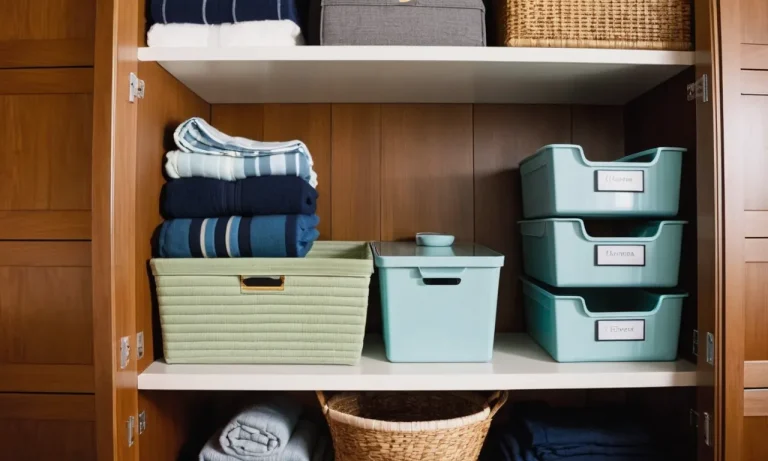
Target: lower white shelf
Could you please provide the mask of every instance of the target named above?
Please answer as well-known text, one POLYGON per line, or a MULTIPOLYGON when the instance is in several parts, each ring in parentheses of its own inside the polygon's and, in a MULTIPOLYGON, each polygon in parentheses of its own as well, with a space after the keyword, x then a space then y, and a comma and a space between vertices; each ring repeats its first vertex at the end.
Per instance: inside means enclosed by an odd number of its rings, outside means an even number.
POLYGON ((349 391, 383 390, 493 390, 623 388, 670 387, 697 386, 696 365, 683 360, 672 362, 642 362, 561 364, 554 361, 526 334, 497 334, 493 360, 489 363, 441 363, 415 364, 391 363, 386 360, 381 337, 367 338, 361 362, 355 366, 296 365, 170 365, 158 360, 138 376, 138 388, 146 390, 306 391, 319 390, 349 391))

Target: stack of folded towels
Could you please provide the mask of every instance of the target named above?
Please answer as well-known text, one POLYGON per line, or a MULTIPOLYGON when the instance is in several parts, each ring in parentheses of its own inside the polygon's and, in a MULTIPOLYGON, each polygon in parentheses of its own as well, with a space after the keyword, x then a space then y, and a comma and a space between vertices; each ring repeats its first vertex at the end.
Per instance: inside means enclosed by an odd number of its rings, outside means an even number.
POLYGON ((179 125, 174 137, 178 150, 167 153, 165 169, 170 181, 165 185, 161 194, 161 212, 166 221, 161 225, 157 237, 155 254, 162 258, 280 257, 304 257, 320 235, 316 228, 320 220, 316 214, 317 178, 310 153, 302 142, 266 143, 226 135, 199 118, 193 118, 179 125))
POLYGON ((151 0, 151 19, 153 23, 147 35, 147 44, 151 47, 232 47, 255 46, 295 46, 304 44, 297 11, 296 0, 151 0))
POLYGON ((210 439, 201 451, 199 457, 199 461, 332 461, 334 458, 333 447, 324 425, 302 416, 302 408, 299 403, 284 397, 276 397, 267 402, 251 406, 240 413, 210 439))
POLYGON ((638 412, 615 408, 555 409, 541 403, 517 404, 509 409, 513 419, 508 425, 493 428, 483 449, 480 461, 658 461, 682 459, 674 446, 663 442, 648 424, 637 420, 638 412))

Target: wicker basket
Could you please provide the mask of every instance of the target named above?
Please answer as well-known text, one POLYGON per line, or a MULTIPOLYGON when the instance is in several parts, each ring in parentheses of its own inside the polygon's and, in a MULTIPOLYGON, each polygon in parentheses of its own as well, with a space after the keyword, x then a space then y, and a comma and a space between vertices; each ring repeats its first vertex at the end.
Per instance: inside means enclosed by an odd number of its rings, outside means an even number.
POLYGON ((503 45, 515 47, 547 47, 682 50, 692 50, 691 13, 691 0, 496 0, 497 14, 501 23, 499 29, 503 45))
POLYGON ((327 401, 322 391, 316 393, 330 427, 337 461, 477 461, 493 417, 506 401, 508 396, 506 391, 494 393, 488 400, 478 393, 416 393, 410 392, 388 393, 344 393, 336 395, 327 401))

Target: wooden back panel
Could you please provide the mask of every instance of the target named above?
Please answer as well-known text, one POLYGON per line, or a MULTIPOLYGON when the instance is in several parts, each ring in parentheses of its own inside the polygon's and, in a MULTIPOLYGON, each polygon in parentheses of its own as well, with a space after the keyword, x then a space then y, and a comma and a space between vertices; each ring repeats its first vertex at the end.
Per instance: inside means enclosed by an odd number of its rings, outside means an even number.
POLYGON ((3 3, 3 13, 0 17, 0 68, 39 67, 93 66, 93 40, 95 24, 95 0, 7 0, 3 3))

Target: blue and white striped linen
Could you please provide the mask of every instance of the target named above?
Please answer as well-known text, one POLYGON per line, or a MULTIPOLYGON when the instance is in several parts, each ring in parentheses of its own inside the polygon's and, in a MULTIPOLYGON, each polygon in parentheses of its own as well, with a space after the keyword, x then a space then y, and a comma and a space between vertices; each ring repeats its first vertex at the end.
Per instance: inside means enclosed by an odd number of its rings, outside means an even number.
POLYGON ((231 181, 256 176, 298 176, 310 183, 313 187, 317 187, 317 175, 313 168, 313 160, 305 144, 297 140, 285 142, 264 142, 230 136, 216 129, 200 118, 194 117, 180 124, 174 134, 174 140, 180 150, 167 153, 166 171, 171 178, 190 177, 203 177, 227 180, 231 181))

